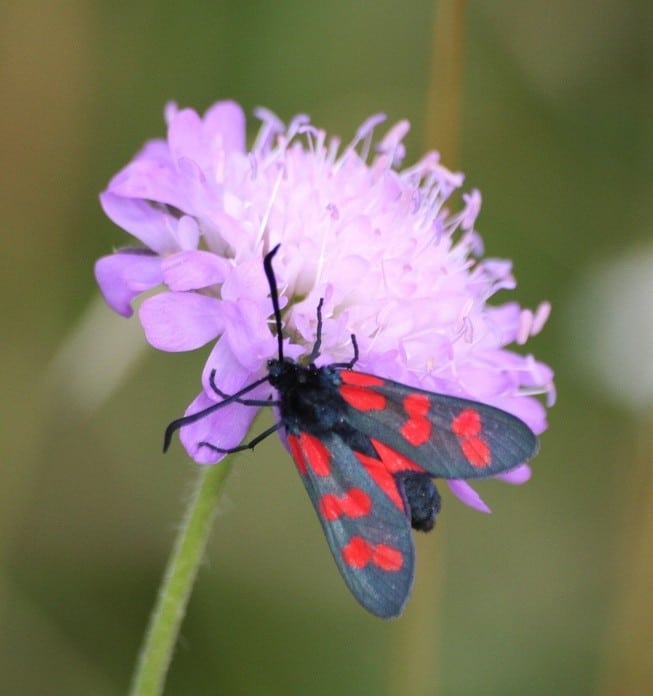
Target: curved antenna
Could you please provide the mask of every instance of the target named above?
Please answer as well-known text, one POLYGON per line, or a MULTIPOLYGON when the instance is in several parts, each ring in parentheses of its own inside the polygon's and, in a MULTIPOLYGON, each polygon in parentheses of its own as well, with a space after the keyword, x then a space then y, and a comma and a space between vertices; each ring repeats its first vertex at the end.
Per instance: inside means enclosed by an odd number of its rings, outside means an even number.
POLYGON ((279 361, 283 361, 283 341, 281 315, 278 292, 275 275, 272 266, 272 260, 281 245, 277 244, 273 249, 266 254, 263 264, 266 276, 269 284, 273 309, 277 331, 278 349, 278 357, 279 361))
MULTIPOLYGON (((163 452, 165 453, 169 448, 173 436, 176 431, 185 426, 191 424, 232 403, 243 403, 241 397, 255 388, 268 380, 268 375, 265 376, 248 385, 236 393, 228 396, 221 401, 214 404, 198 412, 182 417, 171 422, 167 427, 165 431, 163 452)), ((269 405, 274 405, 271 401, 269 405)))

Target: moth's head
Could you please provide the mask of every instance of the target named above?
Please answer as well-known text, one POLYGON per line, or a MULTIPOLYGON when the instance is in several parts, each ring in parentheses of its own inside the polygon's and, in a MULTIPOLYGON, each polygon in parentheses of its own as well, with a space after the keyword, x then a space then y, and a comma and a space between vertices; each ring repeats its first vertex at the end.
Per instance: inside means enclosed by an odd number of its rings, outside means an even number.
POLYGON ((277 386, 287 380, 291 380, 295 379, 300 366, 293 360, 289 358, 274 358, 267 361, 268 373, 268 377, 269 381, 273 386, 277 386))

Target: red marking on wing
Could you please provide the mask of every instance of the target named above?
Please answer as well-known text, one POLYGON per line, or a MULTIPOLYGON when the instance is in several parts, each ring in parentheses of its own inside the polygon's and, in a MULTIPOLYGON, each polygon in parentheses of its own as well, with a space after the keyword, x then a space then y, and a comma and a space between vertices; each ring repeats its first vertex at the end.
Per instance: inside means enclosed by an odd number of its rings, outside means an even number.
POLYGON ((329 453, 326 447, 320 440, 306 432, 302 432, 297 436, 291 434, 287 436, 288 444, 292 455, 301 474, 306 475, 308 465, 317 476, 325 477, 330 475, 329 457, 329 453))
POLYGON ((316 437, 305 432, 301 432, 299 437, 301 445, 305 454, 305 458, 307 462, 311 467, 317 476, 325 477, 330 475, 329 457, 329 453, 325 445, 316 437))
POLYGON ((345 370, 339 373, 339 375, 343 382, 349 385, 363 387, 381 386, 385 383, 383 379, 372 375, 361 373, 345 370))
POLYGON ((371 438, 370 441, 377 452, 385 468, 392 474, 408 471, 414 471, 426 473, 425 469, 416 464, 411 460, 378 440, 371 438))
POLYGON ((375 483, 401 511, 405 511, 403 500, 399 492, 394 476, 390 474, 382 462, 374 457, 367 456, 359 452, 355 451, 355 455, 375 483))
POLYGON ((451 424, 452 430, 455 434, 462 438, 465 438, 478 435, 481 431, 481 422, 479 412, 473 409, 469 408, 464 410, 454 418, 451 424))
POLYGON ((391 448, 376 440, 371 439, 371 443, 377 452, 379 459, 354 451, 355 455, 375 483, 399 509, 405 512, 404 502, 398 488, 394 474, 406 471, 416 471, 424 473, 424 469, 391 448))
POLYGON ((351 518, 358 517, 363 517, 369 514, 372 504, 370 497, 362 489, 352 488, 340 497, 333 494, 326 494, 321 497, 319 503, 320 512, 324 518, 329 521, 333 521, 344 515, 351 518))
POLYGON ((405 439, 413 446, 418 446, 424 444, 430 439, 432 430, 432 423, 425 417, 430 407, 430 401, 427 395, 421 394, 409 394, 403 401, 403 407, 409 417, 407 421, 401 427, 400 432, 405 439))
POLYGON ((491 464, 491 451, 489 446, 481 436, 482 428, 481 418, 479 412, 473 409, 469 408, 464 410, 457 416, 453 420, 451 424, 452 432, 457 435, 462 450, 465 457, 472 466, 480 468, 486 467, 491 464))
POLYGON ((386 407, 386 399, 383 395, 368 388, 355 386, 346 384, 340 386, 339 391, 344 400, 354 408, 361 411, 382 410, 386 407))
POLYGON ((400 570, 403 564, 403 555, 400 550, 385 544, 373 544, 360 537, 352 537, 348 543, 342 550, 343 559, 348 566, 357 569, 362 569, 370 563, 386 571, 396 571, 400 570))
POLYGON ((460 442, 462 450, 469 463, 473 466, 479 468, 488 467, 491 463, 491 450, 485 441, 479 437, 470 437, 460 442))

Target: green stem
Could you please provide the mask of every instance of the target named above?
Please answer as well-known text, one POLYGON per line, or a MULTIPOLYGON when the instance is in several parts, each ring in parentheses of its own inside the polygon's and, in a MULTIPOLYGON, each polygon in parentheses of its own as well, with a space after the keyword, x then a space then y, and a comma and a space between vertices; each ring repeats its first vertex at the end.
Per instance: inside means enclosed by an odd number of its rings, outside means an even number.
POLYGON ((208 539, 222 486, 232 465, 225 460, 218 465, 202 467, 193 493, 177 536, 150 620, 130 690, 130 696, 157 696, 163 692, 165 679, 191 592, 208 539))

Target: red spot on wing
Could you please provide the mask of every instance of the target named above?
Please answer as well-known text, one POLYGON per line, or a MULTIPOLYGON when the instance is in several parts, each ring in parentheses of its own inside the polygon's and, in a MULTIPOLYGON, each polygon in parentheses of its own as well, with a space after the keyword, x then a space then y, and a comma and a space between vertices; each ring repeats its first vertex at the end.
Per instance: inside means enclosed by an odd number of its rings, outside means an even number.
POLYGON ((403 499, 396 483, 395 474, 406 471, 417 471, 424 474, 424 469, 391 448, 376 440, 371 439, 371 443, 378 454, 379 459, 354 451, 355 455, 375 483, 401 511, 405 511, 403 499))
POLYGON ((341 395, 347 403, 356 409, 361 411, 382 410, 386 408, 386 400, 385 396, 366 387, 362 387, 344 384, 339 389, 341 395))
POLYGON ((348 566, 359 569, 365 567, 371 558, 371 549, 369 543, 360 537, 352 537, 345 547, 343 547, 341 552, 344 561, 348 566))
POLYGON ((386 571, 399 571, 403 565, 403 555, 400 550, 385 544, 377 544, 373 550, 372 560, 373 564, 386 571))
POLYGON ((418 446, 424 444, 431 438, 432 428, 431 422, 425 417, 429 410, 430 406, 430 401, 427 395, 415 393, 407 395, 403 401, 403 407, 409 417, 407 421, 403 424, 400 430, 401 435, 413 446, 418 446))
POLYGON ((329 462, 330 456, 327 448, 321 441, 314 436, 302 431, 300 434, 300 443, 303 449, 305 458, 307 462, 311 467, 317 476, 325 477, 330 475, 330 469, 329 462))
POLYGON ((385 444, 375 439, 371 438, 370 440, 374 448, 377 452, 386 470, 392 474, 408 471, 416 471, 422 473, 426 473, 425 469, 415 463, 411 460, 385 444))
POLYGON ((370 497, 362 489, 352 488, 342 496, 338 496, 333 494, 325 494, 320 498, 319 505, 320 512, 324 519, 331 521, 335 520, 344 515, 351 518, 359 517, 363 517, 369 514, 372 504, 370 497))
POLYGON ((412 393, 405 397, 403 404, 405 410, 410 417, 421 416, 425 416, 429 411, 431 404, 429 397, 425 394, 417 393, 412 393))
POLYGON ((460 443, 463 453, 471 465, 478 468, 483 468, 491 465, 491 450, 485 441, 479 437, 471 437, 460 441, 460 443))
POLYGON ((328 450, 320 440, 306 432, 302 432, 297 436, 291 434, 287 436, 288 444, 292 455, 301 474, 306 475, 308 465, 317 476, 325 477, 330 475, 330 467, 329 462, 330 456, 328 450))
POLYGON ((405 511, 403 501, 398 489, 394 476, 390 474, 382 462, 374 457, 371 457, 355 451, 355 455, 374 482, 401 511, 405 511))
POLYGON ((360 537, 352 537, 348 543, 342 550, 343 559, 348 566, 357 569, 361 569, 365 567, 370 563, 385 571, 399 571, 403 565, 403 555, 400 550, 385 544, 373 544, 360 537))
POLYGON ((462 438, 465 438, 478 435, 481 431, 481 421, 479 412, 473 409, 469 408, 464 410, 453 419, 451 424, 452 430, 455 434, 462 438))
POLYGON ((465 457, 472 466, 480 468, 489 466, 491 463, 491 452, 490 448, 486 442, 481 436, 482 430, 482 426, 480 414, 476 409, 469 408, 464 410, 453 419, 451 424, 452 432, 457 435, 462 450, 465 457))
POLYGON ((384 384, 384 380, 376 376, 347 370, 343 370, 338 374, 344 383, 349 385, 363 387, 381 386, 384 384))

